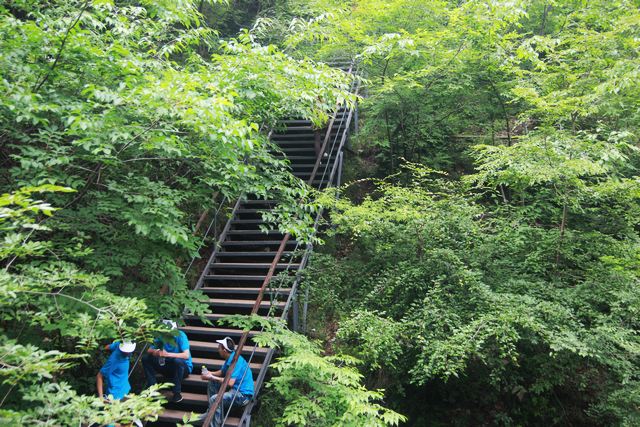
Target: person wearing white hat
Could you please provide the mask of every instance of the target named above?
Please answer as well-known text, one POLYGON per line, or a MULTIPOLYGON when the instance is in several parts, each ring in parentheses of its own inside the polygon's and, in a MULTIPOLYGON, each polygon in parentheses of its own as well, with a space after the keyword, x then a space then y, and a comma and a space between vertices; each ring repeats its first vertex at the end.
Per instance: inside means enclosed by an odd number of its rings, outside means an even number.
POLYGON ((119 400, 128 394, 131 388, 128 380, 129 366, 129 357, 136 347, 136 343, 129 341, 115 341, 111 344, 104 347, 111 352, 107 361, 100 370, 96 377, 96 382, 98 395, 106 400, 119 400), (106 390, 103 384, 106 382, 106 390))
MULTIPOLYGON (((254 385, 252 373, 248 364, 244 358, 240 354, 235 365, 228 385, 231 389, 224 393, 221 404, 218 407, 211 422, 211 427, 222 427, 223 423, 223 415, 229 406, 244 406, 249 403, 254 394, 254 385)), ((215 341, 219 344, 218 349, 219 354, 225 361, 220 370, 212 372, 205 371, 201 375, 202 379, 209 380, 208 389, 209 407, 215 402, 218 392, 234 356, 236 348, 234 341, 231 337, 227 337, 215 341)))
POLYGON ((186 334, 182 331, 177 330, 177 326, 176 322, 169 320, 164 320, 161 322, 170 327, 172 331, 177 331, 177 333, 172 339, 168 341, 156 338, 153 345, 147 350, 147 354, 142 358, 142 362, 145 374, 147 385, 150 386, 157 383, 156 374, 160 373, 174 385, 172 390, 173 395, 170 401, 176 403, 182 401, 181 388, 182 381, 192 372, 193 368, 189 342, 186 334))

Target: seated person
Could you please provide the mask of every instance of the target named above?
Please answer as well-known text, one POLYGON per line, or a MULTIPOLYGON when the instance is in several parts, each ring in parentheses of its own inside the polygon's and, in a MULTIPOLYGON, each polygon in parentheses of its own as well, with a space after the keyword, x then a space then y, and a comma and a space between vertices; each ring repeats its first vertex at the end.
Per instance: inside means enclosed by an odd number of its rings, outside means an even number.
POLYGON ((126 342, 115 341, 111 344, 105 346, 105 349, 112 351, 107 361, 100 370, 96 376, 96 383, 98 395, 105 400, 121 400, 131 389, 128 378, 129 370, 129 358, 131 354, 137 345, 133 342, 124 341, 126 342), (106 381, 106 389, 103 387, 106 381))
MULTIPOLYGON (((142 362, 145 374, 147 385, 150 386, 157 383, 156 374, 160 373, 175 385, 172 387, 173 395, 171 402, 176 403, 182 401, 181 388, 182 381, 192 372, 193 367, 188 338, 183 331, 178 331, 178 334, 173 339, 166 342, 159 338, 154 339, 154 344, 147 351, 148 354, 143 357, 142 362)), ((162 321, 176 331, 178 325, 170 320, 164 320, 162 321)))
MULTIPOLYGON (((229 381, 227 390, 224 394, 221 403, 217 408, 211 423, 211 427, 222 427, 223 423, 223 414, 225 414, 225 409, 231 407, 241 407, 246 405, 250 401, 254 394, 254 384, 251 370, 245 359, 241 356, 239 356, 229 381)), ((215 402, 222 382, 233 359, 235 352, 235 342, 229 337, 225 337, 224 339, 215 341, 219 344, 218 349, 219 354, 225 361, 220 370, 212 372, 204 371, 200 377, 209 381, 208 387, 209 407, 215 402)))

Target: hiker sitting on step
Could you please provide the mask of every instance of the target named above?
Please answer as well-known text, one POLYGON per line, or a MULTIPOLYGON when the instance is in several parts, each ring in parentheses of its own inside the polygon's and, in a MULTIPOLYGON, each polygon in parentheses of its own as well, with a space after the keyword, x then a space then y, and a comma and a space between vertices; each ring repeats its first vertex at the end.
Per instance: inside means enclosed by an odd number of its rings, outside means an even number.
MULTIPOLYGON (((242 407, 248 404, 254 394, 254 385, 252 373, 248 364, 242 356, 239 356, 231 375, 227 390, 224 394, 221 403, 217 408, 211 423, 211 427, 222 427, 223 423, 223 414, 225 414, 229 407, 242 407)), ((215 341, 219 344, 218 349, 219 354, 225 361, 221 369, 213 372, 208 372, 204 367, 201 377, 206 380, 209 380, 208 387, 209 409, 216 400, 221 385, 235 354, 235 342, 229 337, 225 337, 224 339, 215 341)))
POLYGON ((128 394, 131 388, 128 378, 129 370, 129 359, 136 346, 134 342, 127 341, 123 342, 115 341, 111 344, 104 347, 111 352, 107 361, 100 370, 96 377, 96 386, 98 395, 106 401, 113 400, 121 400, 124 396, 128 394), (106 388, 104 386, 106 381, 106 388))
MULTIPOLYGON (((174 384, 172 389, 173 395, 170 401, 174 403, 182 401, 181 388, 182 381, 192 372, 193 367, 188 338, 183 331, 179 331, 168 343, 159 338, 155 339, 154 344, 147 351, 148 354, 143 357, 142 362, 145 374, 147 385, 150 386, 157 383, 156 374, 160 373, 170 382, 174 384)), ((177 330, 177 324, 170 320, 162 320, 166 325, 170 326, 172 330, 177 330)))

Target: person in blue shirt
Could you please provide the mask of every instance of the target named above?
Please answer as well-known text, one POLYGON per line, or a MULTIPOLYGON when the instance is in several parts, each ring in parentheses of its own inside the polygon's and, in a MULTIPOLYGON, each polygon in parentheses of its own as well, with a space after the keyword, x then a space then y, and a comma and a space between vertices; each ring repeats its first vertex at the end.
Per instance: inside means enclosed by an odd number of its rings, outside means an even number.
POLYGON ((97 374, 96 381, 98 395, 106 400, 120 400, 129 393, 131 388, 128 380, 129 368, 129 358, 131 354, 135 349, 136 345, 134 342, 124 342, 116 341, 111 344, 104 347, 112 352, 107 361, 97 374), (106 381, 106 389, 104 386, 106 381))
MULTIPOLYGON (((211 423, 211 427, 223 427, 223 415, 228 407, 242 407, 248 404, 254 394, 254 385, 252 373, 248 364, 244 358, 240 355, 237 360, 230 378, 228 385, 231 389, 224 393, 221 403, 217 408, 211 423)), ((225 361, 220 370, 212 372, 205 371, 201 375, 202 379, 209 380, 208 386, 209 408, 216 401, 219 390, 222 383, 235 354, 235 343, 230 337, 226 337, 221 340, 217 340, 219 354, 225 361)))
MULTIPOLYGON (((181 388, 182 381, 192 372, 193 367, 188 338, 183 331, 178 331, 177 335, 171 340, 165 341, 157 338, 147 352, 148 354, 143 357, 142 362, 145 374, 147 385, 150 386, 157 383, 156 374, 160 373, 174 384, 173 389, 173 396, 171 402, 176 403, 182 401, 181 388)), ((177 324, 170 320, 162 321, 174 330, 177 330, 177 324)))

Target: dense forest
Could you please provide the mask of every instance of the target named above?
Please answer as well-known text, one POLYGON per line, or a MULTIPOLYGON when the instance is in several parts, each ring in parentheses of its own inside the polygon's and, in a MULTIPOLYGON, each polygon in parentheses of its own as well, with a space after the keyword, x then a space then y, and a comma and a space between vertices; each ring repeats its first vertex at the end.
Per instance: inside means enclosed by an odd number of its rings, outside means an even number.
POLYGON ((146 342, 168 331, 157 319, 208 313, 204 294, 191 290, 232 202, 246 194, 279 202, 267 219, 273 227, 315 246, 298 298, 305 308, 302 325, 296 332, 276 323, 258 340, 280 350, 251 424, 258 426, 468 426, 501 425, 640 426, 640 179, 640 0, 145 0, 0 0, 0 425, 102 425, 156 419, 166 400, 160 385, 145 389, 139 372, 132 375, 132 393, 128 400, 105 402, 95 394, 95 375, 105 361, 104 345, 118 338, 146 342), (287 162, 275 157, 268 134, 284 118, 305 118, 321 129, 338 103, 358 104, 358 121, 345 152, 343 186, 318 192, 293 175, 287 162), (352 77, 327 65, 337 58, 355 60, 362 89, 358 97, 349 91, 352 77), (313 220, 319 209, 325 209, 320 234, 314 235, 313 220))

